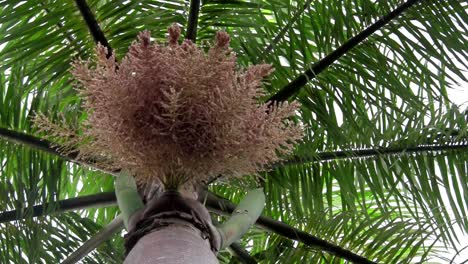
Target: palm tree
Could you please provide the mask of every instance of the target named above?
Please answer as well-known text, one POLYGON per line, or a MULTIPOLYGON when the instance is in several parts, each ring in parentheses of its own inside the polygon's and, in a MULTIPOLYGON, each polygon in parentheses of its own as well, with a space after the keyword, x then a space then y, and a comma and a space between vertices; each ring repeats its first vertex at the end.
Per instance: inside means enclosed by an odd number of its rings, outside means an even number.
MULTIPOLYGON (((76 151, 63 152, 32 124, 31 117, 41 111, 59 122, 79 124, 85 117, 69 71, 71 62, 78 58, 91 58, 96 41, 106 46, 120 59, 140 31, 148 28, 156 40, 163 41, 168 25, 178 23, 186 37, 204 46, 213 39, 217 30, 226 30, 231 36, 231 46, 238 55, 238 62, 245 67, 263 62, 271 63, 276 69, 264 86, 269 97, 264 100, 272 103, 295 99, 302 103, 296 119, 306 127, 303 142, 295 147, 294 154, 256 177, 248 176, 238 180, 213 179, 200 194, 200 202, 210 211, 213 222, 224 222, 249 189, 263 187, 266 198, 265 209, 253 228, 240 240, 217 254, 220 263, 375 263, 450 262, 463 254, 468 226, 468 158, 467 113, 448 98, 449 91, 466 80, 468 52, 466 48, 468 1, 421 0, 357 1, 306 0, 296 1, 223 1, 219 0, 193 1, 5 1, 0 4, 0 139, 0 263, 73 263, 81 259, 85 263, 122 263, 124 257, 123 222, 114 191, 114 172, 92 168, 92 161, 80 160, 76 151)), ((157 185, 139 189, 141 199, 150 201, 157 185)))

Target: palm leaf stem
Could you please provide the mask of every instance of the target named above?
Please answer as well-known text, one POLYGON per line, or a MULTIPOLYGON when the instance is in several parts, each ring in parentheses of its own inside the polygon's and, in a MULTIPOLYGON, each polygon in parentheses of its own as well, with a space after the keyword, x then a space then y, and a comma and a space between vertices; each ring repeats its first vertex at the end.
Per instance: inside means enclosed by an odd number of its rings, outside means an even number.
POLYGON ((232 251, 233 255, 238 258, 239 261, 244 264, 257 264, 257 261, 237 242, 233 242, 229 247, 230 251, 232 251))
POLYGON ((108 52, 107 57, 110 57, 112 54, 112 49, 109 44, 107 39, 101 29, 86 0, 75 0, 75 2, 80 11, 82 16, 85 21, 90 32, 95 42, 100 44, 108 48, 108 52))
MULTIPOLYGON (((321 239, 310 234, 290 226, 285 223, 261 215, 256 221, 255 225, 267 231, 272 232, 289 239, 304 243, 306 245, 314 249, 325 251, 332 255, 345 259, 354 263, 364 263, 362 264, 376 263, 350 251, 321 239)), ((211 211, 218 214, 227 216, 235 210, 236 205, 228 200, 217 196, 214 194, 206 191, 203 196, 206 207, 211 211)))
MULTIPOLYGON (((7 141, 25 145, 32 148, 57 156, 65 160, 78 164, 88 166, 92 168, 99 169, 94 166, 96 160, 88 159, 85 161, 78 159, 79 151, 67 151, 67 153, 63 153, 61 150, 62 148, 57 144, 55 144, 47 140, 43 139, 24 133, 0 127, 0 137, 7 141)), ((115 174, 115 172, 109 172, 107 173, 115 174)))
POLYGON ((410 0, 405 2, 389 13, 383 16, 374 23, 350 39, 342 45, 322 59, 312 65, 303 73, 281 89, 267 100, 269 102, 279 102, 288 100, 295 96, 300 89, 322 72, 329 66, 335 62, 353 48, 358 45, 371 35, 402 14, 402 13, 422 0, 410 0))
MULTIPOLYGON (((256 264, 257 262, 238 242, 233 242, 228 248, 232 255, 233 255, 238 258, 239 261, 244 264, 256 264)), ((216 219, 212 217, 211 219, 213 224, 218 227, 220 224, 216 219)))
POLYGON ((95 235, 88 240, 79 248, 75 251, 66 259, 61 264, 72 264, 76 263, 87 255, 105 241, 109 240, 112 236, 118 232, 123 229, 124 225, 123 220, 121 216, 118 216, 114 219, 107 225, 95 235))
POLYGON ((265 196, 262 188, 250 190, 237 206, 233 212, 229 219, 219 226, 218 225, 218 230, 221 237, 221 249, 226 248, 234 242, 240 239, 250 228, 256 221, 261 214, 263 210, 265 203, 265 196))
MULTIPOLYGON (((380 147, 360 149, 354 149, 337 151, 319 152, 307 157, 293 157, 278 163, 271 166, 270 169, 274 169, 283 166, 325 161, 350 158, 362 158, 386 155, 391 155, 413 153, 433 152, 442 151, 452 151, 468 149, 468 141, 463 141, 463 143, 431 144, 426 144, 414 146, 384 147, 380 147)), ((68 154, 64 154, 60 152, 60 146, 43 139, 24 133, 0 127, 0 137, 8 141, 20 144, 43 151, 50 154, 58 156, 68 161, 98 169, 94 165, 93 160, 82 161, 77 159, 78 155, 78 151, 74 152, 73 151, 68 154)), ((113 175, 117 175, 115 171, 103 171, 113 175)))
POLYGON ((120 210, 124 221, 125 227, 128 229, 129 222, 132 216, 144 206, 143 202, 139 193, 138 194, 137 186, 135 180, 129 173, 122 169, 118 176, 114 177, 114 184, 117 201, 120 210))
POLYGON ((383 147, 360 149, 355 149, 339 151, 319 152, 314 155, 306 157, 298 157, 300 156, 293 157, 279 163, 272 165, 271 168, 273 169, 289 165, 295 165, 304 164, 312 162, 320 162, 341 159, 367 158, 372 157, 391 155, 401 155, 413 153, 436 152, 447 151, 468 150, 468 141, 462 143, 434 144, 420 145, 412 147, 405 146, 397 147, 383 147))
POLYGON ((200 0, 191 0, 190 3, 189 14, 187 26, 186 39, 187 39, 191 40, 194 44, 196 42, 197 30, 198 19, 200 8, 200 0))
POLYGON ((32 217, 37 217, 47 215, 54 213, 61 213, 76 210, 91 208, 105 207, 112 206, 116 205, 116 197, 115 192, 103 192, 103 193, 73 198, 62 200, 56 202, 46 203, 39 205, 34 206, 20 210, 13 210, 0 213, 0 223, 3 223, 23 219, 31 215, 29 212, 32 212, 32 217))
POLYGON ((41 139, 37 137, 24 133, 0 127, 0 138, 3 138, 4 140, 24 145, 53 155, 58 156, 66 160, 73 161, 77 158, 77 153, 69 154, 70 155, 65 155, 60 152, 60 148, 56 146, 52 143, 46 140, 41 139))

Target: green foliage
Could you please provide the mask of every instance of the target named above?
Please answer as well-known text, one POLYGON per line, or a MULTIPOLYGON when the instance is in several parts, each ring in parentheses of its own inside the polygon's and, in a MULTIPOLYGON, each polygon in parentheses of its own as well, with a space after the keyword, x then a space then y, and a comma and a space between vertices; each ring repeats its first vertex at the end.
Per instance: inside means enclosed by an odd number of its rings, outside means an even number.
MULTIPOLYGON (((258 184, 265 188, 267 201, 264 214, 382 263, 440 262, 436 255, 458 247, 468 229, 468 184, 467 149, 417 152, 353 158, 353 149, 389 147, 402 148, 430 145, 459 145, 468 143, 466 112, 448 100, 448 92, 460 81, 467 81, 468 1, 423 0, 347 54, 303 88, 297 98, 303 105, 296 118, 306 126, 304 142, 298 146, 294 155, 307 162, 289 164, 261 174, 263 179, 214 184, 211 190, 236 202, 251 188, 258 184), (311 161, 322 151, 349 150, 349 157, 324 161, 311 161)), ((84 118, 68 70, 73 59, 91 57, 94 43, 78 10, 72 1, 34 1, 0 0, 0 127, 39 136, 29 118, 39 111, 55 119, 64 118, 77 124, 84 118)), ((272 95, 316 62, 400 4, 400 0, 378 1, 363 0, 275 1, 251 0, 240 1, 206 0, 200 10, 198 42, 206 46, 217 30, 226 30, 232 37, 232 46, 243 66, 263 62, 271 63, 276 70, 264 87, 272 95)), ((112 177, 85 169, 44 153, 3 140, 0 144, 0 212, 113 189, 112 177)), ((0 263, 58 263, 118 214, 116 208, 90 210, 0 224, 0 263)), ((157 40, 164 41, 168 26, 176 21, 185 31, 189 1, 129 1, 89 0, 89 4, 119 59, 140 30, 149 29, 157 40)), ((340 263, 344 261, 320 251, 260 230, 251 230, 241 242, 260 263, 340 263)), ((84 259, 84 263, 119 263, 122 258, 122 239, 117 236, 84 259)), ((222 252, 219 258, 224 263, 234 262, 228 253, 222 252)))

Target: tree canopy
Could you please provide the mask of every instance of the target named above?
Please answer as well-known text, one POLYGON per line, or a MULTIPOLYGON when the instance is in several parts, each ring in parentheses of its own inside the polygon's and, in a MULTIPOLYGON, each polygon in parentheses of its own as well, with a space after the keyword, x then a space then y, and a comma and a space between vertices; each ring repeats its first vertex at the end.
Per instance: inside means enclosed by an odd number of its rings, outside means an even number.
MULTIPOLYGON (((42 140, 48 136, 33 125, 32 116, 42 112, 57 123, 64 122, 77 126, 86 118, 70 72, 71 62, 92 57, 96 42, 112 48, 117 60, 121 59, 140 31, 149 30, 156 41, 165 42, 167 29, 173 23, 179 23, 184 36, 207 49, 219 30, 228 32, 241 67, 263 63, 270 63, 276 69, 264 82, 265 102, 300 101, 300 107, 294 118, 305 127, 304 138, 291 155, 258 176, 250 175, 238 180, 214 179, 208 191, 237 204, 248 189, 263 187, 266 195, 265 217, 234 247, 243 248, 259 263, 339 263, 347 261, 339 249, 345 249, 365 259, 381 263, 451 262, 443 256, 463 250, 468 226, 468 112, 448 98, 449 90, 467 82, 468 1, 422 0, 399 1, 348 0, 292 1, 280 0, 132 1, 84 0, 68 1, 34 1, 0 0, 0 263, 56 263, 65 259, 118 215, 111 172, 97 170, 76 159, 76 153, 63 154, 56 149, 59 143, 42 140)), ((84 263, 121 263, 123 258, 123 240, 119 232, 83 259, 84 263)), ((224 251, 219 254, 220 263, 247 262, 224 251)), ((219 221, 228 210, 211 205, 207 204, 219 221)))

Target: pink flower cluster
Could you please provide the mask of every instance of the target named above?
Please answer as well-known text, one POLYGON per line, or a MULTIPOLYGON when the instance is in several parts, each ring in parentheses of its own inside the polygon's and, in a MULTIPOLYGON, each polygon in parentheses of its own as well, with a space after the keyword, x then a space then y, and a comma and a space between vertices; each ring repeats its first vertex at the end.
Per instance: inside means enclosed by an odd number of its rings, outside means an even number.
POLYGON ((137 181, 146 183, 156 181, 163 183, 167 188, 174 188, 186 184, 199 184, 217 175, 230 176, 240 176, 254 173, 265 168, 267 164, 278 161, 278 155, 291 153, 294 143, 302 137, 302 127, 287 119, 295 114, 298 105, 285 103, 274 107, 258 103, 258 98, 263 95, 260 81, 272 71, 270 64, 255 65, 243 70, 237 70, 235 54, 229 49, 229 35, 223 32, 217 32, 215 44, 206 53, 188 40, 179 45, 180 29, 174 24, 169 30, 168 46, 151 43, 149 31, 142 32, 121 63, 117 63, 114 57, 106 58, 107 50, 102 46, 97 46, 97 63, 81 61, 74 64, 73 75, 81 83, 80 92, 84 99, 84 107, 89 114, 84 127, 84 136, 91 139, 84 148, 93 150, 111 160, 113 165, 133 172, 137 181))

